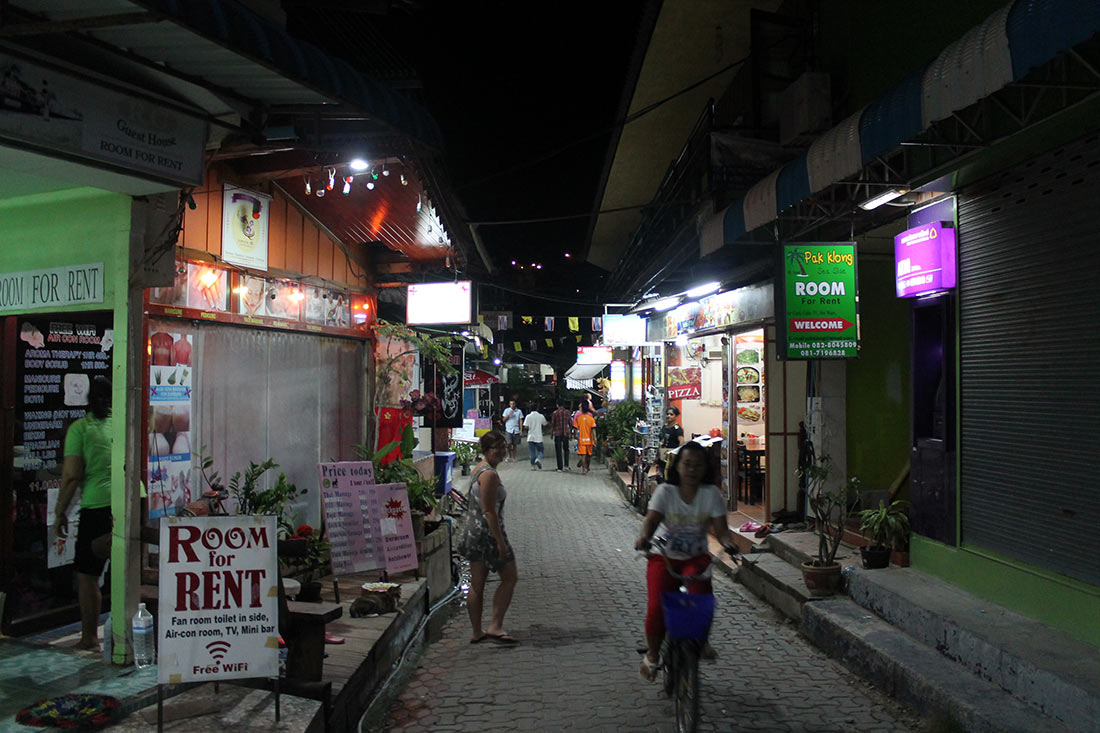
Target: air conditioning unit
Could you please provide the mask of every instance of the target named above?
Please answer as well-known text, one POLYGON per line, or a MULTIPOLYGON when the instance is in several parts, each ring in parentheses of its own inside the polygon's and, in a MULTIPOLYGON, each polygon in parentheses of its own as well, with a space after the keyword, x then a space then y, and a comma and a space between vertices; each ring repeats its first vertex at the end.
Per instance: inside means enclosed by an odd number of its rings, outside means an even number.
POLYGON ((820 133, 831 127, 831 88, 829 74, 824 72, 805 72, 780 94, 779 125, 779 140, 782 145, 807 145, 820 133))

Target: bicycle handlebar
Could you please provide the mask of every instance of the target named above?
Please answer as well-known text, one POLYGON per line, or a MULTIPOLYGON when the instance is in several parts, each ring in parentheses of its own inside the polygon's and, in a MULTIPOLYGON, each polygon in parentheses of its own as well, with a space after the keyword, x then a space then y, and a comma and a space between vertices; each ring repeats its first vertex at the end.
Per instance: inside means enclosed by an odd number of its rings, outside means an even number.
MULTIPOLYGON (((721 557, 708 552, 711 562, 701 575, 684 575, 674 570, 668 557, 662 553, 650 553, 649 550, 653 545, 664 546, 667 542, 662 538, 658 538, 654 537, 644 544, 642 551, 648 556, 656 554, 662 558, 669 574, 676 579, 686 583, 689 582, 706 580, 710 578, 712 574, 714 563, 721 557)), ((739 554, 735 548, 722 547, 726 554, 732 559, 739 554)))

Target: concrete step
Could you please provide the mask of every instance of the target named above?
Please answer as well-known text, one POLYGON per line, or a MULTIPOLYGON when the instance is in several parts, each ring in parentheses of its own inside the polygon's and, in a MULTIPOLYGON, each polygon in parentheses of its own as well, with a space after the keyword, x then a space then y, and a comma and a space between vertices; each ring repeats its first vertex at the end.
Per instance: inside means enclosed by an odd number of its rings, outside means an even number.
POLYGON ((737 576, 737 580, 747 587, 754 594, 767 602, 793 621, 800 621, 802 616, 802 604, 811 599, 803 581, 800 568, 794 566, 775 554, 768 552, 757 552, 743 556, 737 576))
POLYGON ((1096 720, 1090 721, 1088 728, 1070 727, 1042 714, 992 683, 973 674, 930 647, 896 628, 848 599, 835 598, 820 600, 804 605, 801 630, 813 643, 831 656, 841 659, 852 670, 876 684, 892 696, 913 705, 925 716, 946 715, 961 729, 973 733, 1028 733, 1070 730, 1096 730, 1096 720))
POLYGON ((902 568, 868 571, 858 568, 848 575, 848 593, 853 601, 959 665, 1075 731, 1100 731, 1100 656, 1096 648, 1042 624, 1002 608, 947 583, 914 570, 902 568))

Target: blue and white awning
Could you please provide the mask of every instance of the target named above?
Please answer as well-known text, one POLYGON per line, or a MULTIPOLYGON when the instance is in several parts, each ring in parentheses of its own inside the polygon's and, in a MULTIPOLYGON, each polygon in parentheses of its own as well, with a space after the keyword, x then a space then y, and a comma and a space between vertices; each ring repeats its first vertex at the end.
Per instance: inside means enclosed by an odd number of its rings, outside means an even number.
POLYGON ((1049 62, 1059 53, 1091 38, 1100 28, 1100 3, 1092 0, 1017 0, 997 11, 946 48, 935 60, 908 76, 879 98, 819 137, 807 151, 757 183, 742 197, 707 221, 700 231, 700 256, 706 256, 756 228, 776 219, 782 212, 814 194, 859 171, 878 156, 917 136, 929 127, 1027 75, 1033 69, 1049 62))

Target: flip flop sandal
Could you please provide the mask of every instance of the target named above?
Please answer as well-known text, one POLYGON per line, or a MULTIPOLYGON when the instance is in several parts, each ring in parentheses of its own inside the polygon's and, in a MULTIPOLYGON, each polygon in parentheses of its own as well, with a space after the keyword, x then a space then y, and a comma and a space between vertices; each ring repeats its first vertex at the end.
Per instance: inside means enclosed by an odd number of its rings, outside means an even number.
POLYGON ((337 645, 345 643, 345 638, 341 637, 335 636, 326 632, 324 636, 324 642, 327 644, 337 645))
POLYGON ((752 521, 747 521, 739 527, 739 532, 755 532, 761 528, 761 525, 752 521))
POLYGON ((487 634, 483 634, 476 638, 470 639, 469 644, 477 644, 485 640, 488 636, 487 634))
POLYGON ((511 646, 518 645, 519 641, 507 634, 495 634, 485 633, 484 639, 499 645, 511 646))
POLYGON ((648 656, 648 654, 643 654, 642 659, 642 666, 640 670, 640 674, 643 679, 648 682, 654 682, 657 676, 658 671, 660 667, 660 661, 651 661, 648 656))

